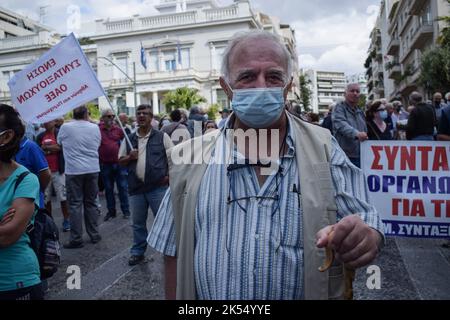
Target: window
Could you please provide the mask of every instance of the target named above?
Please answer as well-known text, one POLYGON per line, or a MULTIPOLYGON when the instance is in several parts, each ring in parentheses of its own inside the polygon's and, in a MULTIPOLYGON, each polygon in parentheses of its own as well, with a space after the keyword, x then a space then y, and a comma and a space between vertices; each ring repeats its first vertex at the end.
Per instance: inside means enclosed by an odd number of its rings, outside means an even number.
POLYGON ((177 63, 176 58, 177 60, 176 50, 166 50, 168 51, 163 51, 163 59, 164 71, 173 71, 177 69, 177 63))
POLYGON ((117 80, 119 79, 123 79, 127 78, 125 74, 129 74, 128 69, 128 54, 123 54, 119 55, 115 55, 114 57, 114 61, 113 61, 116 65, 117 66, 112 66, 113 68, 113 79, 117 80))
POLYGON ((159 58, 159 54, 158 50, 152 50, 150 53, 150 62, 148 66, 150 68, 148 68, 150 72, 159 72, 160 70, 159 58))

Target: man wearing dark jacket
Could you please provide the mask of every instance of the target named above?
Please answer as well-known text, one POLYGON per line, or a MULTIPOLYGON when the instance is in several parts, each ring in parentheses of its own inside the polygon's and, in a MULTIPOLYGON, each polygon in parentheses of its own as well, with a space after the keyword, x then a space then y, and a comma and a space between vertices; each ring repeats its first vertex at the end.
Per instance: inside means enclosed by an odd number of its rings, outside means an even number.
POLYGON ((166 152, 173 147, 173 143, 167 134, 152 128, 153 113, 150 105, 143 104, 137 107, 136 115, 139 128, 129 136, 132 147, 131 149, 126 140, 122 141, 119 152, 119 164, 128 168, 128 190, 132 217, 133 239, 133 243, 130 253, 129 265, 135 265, 144 261, 144 256, 147 246, 147 240, 148 233, 147 226, 148 211, 149 206, 155 216, 156 214, 166 191, 167 191, 169 179, 168 174, 168 164, 166 152))
POLYGON ((418 92, 412 92, 409 98, 410 104, 414 106, 414 108, 411 112, 409 116, 408 121, 406 128, 406 134, 407 140, 426 141, 430 141, 434 140, 434 133, 437 120, 436 118, 436 114, 432 106, 427 104, 423 102, 423 96, 418 92))

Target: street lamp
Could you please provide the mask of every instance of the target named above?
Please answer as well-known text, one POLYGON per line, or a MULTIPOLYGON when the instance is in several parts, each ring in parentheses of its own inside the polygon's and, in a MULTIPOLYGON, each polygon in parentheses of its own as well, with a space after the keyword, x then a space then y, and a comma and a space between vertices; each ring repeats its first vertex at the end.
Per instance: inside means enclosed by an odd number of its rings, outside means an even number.
POLYGON ((108 58, 102 56, 98 56, 99 59, 103 59, 107 61, 117 68, 120 72, 126 76, 133 84, 134 98, 134 106, 137 107, 137 100, 136 81, 136 77, 135 62, 133 62, 133 79, 129 77, 127 73, 124 71, 111 60, 108 58))

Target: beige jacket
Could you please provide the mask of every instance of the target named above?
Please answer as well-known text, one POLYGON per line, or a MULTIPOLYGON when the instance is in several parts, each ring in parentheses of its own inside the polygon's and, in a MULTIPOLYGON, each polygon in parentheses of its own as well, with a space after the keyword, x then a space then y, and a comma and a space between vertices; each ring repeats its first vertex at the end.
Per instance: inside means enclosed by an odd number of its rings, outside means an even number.
MULTIPOLYGON (((307 123, 289 114, 295 141, 296 159, 300 174, 301 200, 303 211, 304 249, 304 295, 306 299, 343 299, 344 286, 343 265, 334 265, 326 272, 320 273, 318 269, 325 259, 325 250, 316 247, 316 233, 324 227, 336 223, 336 208, 330 168, 331 138, 329 131, 318 126, 307 123)), ((169 157, 169 171, 173 210, 176 230, 177 256, 177 299, 196 299, 194 276, 194 218, 200 185, 212 153, 213 147, 220 131, 215 131, 188 141, 173 148, 172 153, 169 157), (174 164, 173 155, 183 155, 191 159, 193 164, 174 164)))

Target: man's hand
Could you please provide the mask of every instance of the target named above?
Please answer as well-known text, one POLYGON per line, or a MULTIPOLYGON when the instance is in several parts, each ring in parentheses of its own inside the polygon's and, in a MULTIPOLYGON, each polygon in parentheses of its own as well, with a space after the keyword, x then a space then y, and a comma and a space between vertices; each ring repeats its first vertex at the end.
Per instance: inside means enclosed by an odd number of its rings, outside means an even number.
POLYGON ((366 132, 358 132, 356 136, 357 139, 362 142, 369 139, 368 138, 368 137, 366 132))
POLYGON ((5 214, 0 222, 0 226, 2 226, 6 224, 12 220, 16 212, 17 211, 13 208, 9 208, 5 214))
POLYGON ((135 160, 139 159, 138 158, 138 150, 131 150, 129 154, 129 159, 130 161, 135 160))
POLYGON ((330 245, 336 252, 336 259, 345 264, 346 268, 355 269, 366 265, 374 260, 379 250, 379 248, 382 238, 378 231, 374 230, 364 223, 358 215, 351 215, 343 218, 340 222, 322 229, 316 234, 317 242, 317 247, 322 248, 330 245), (330 231, 335 230, 330 244, 328 243, 330 231))

